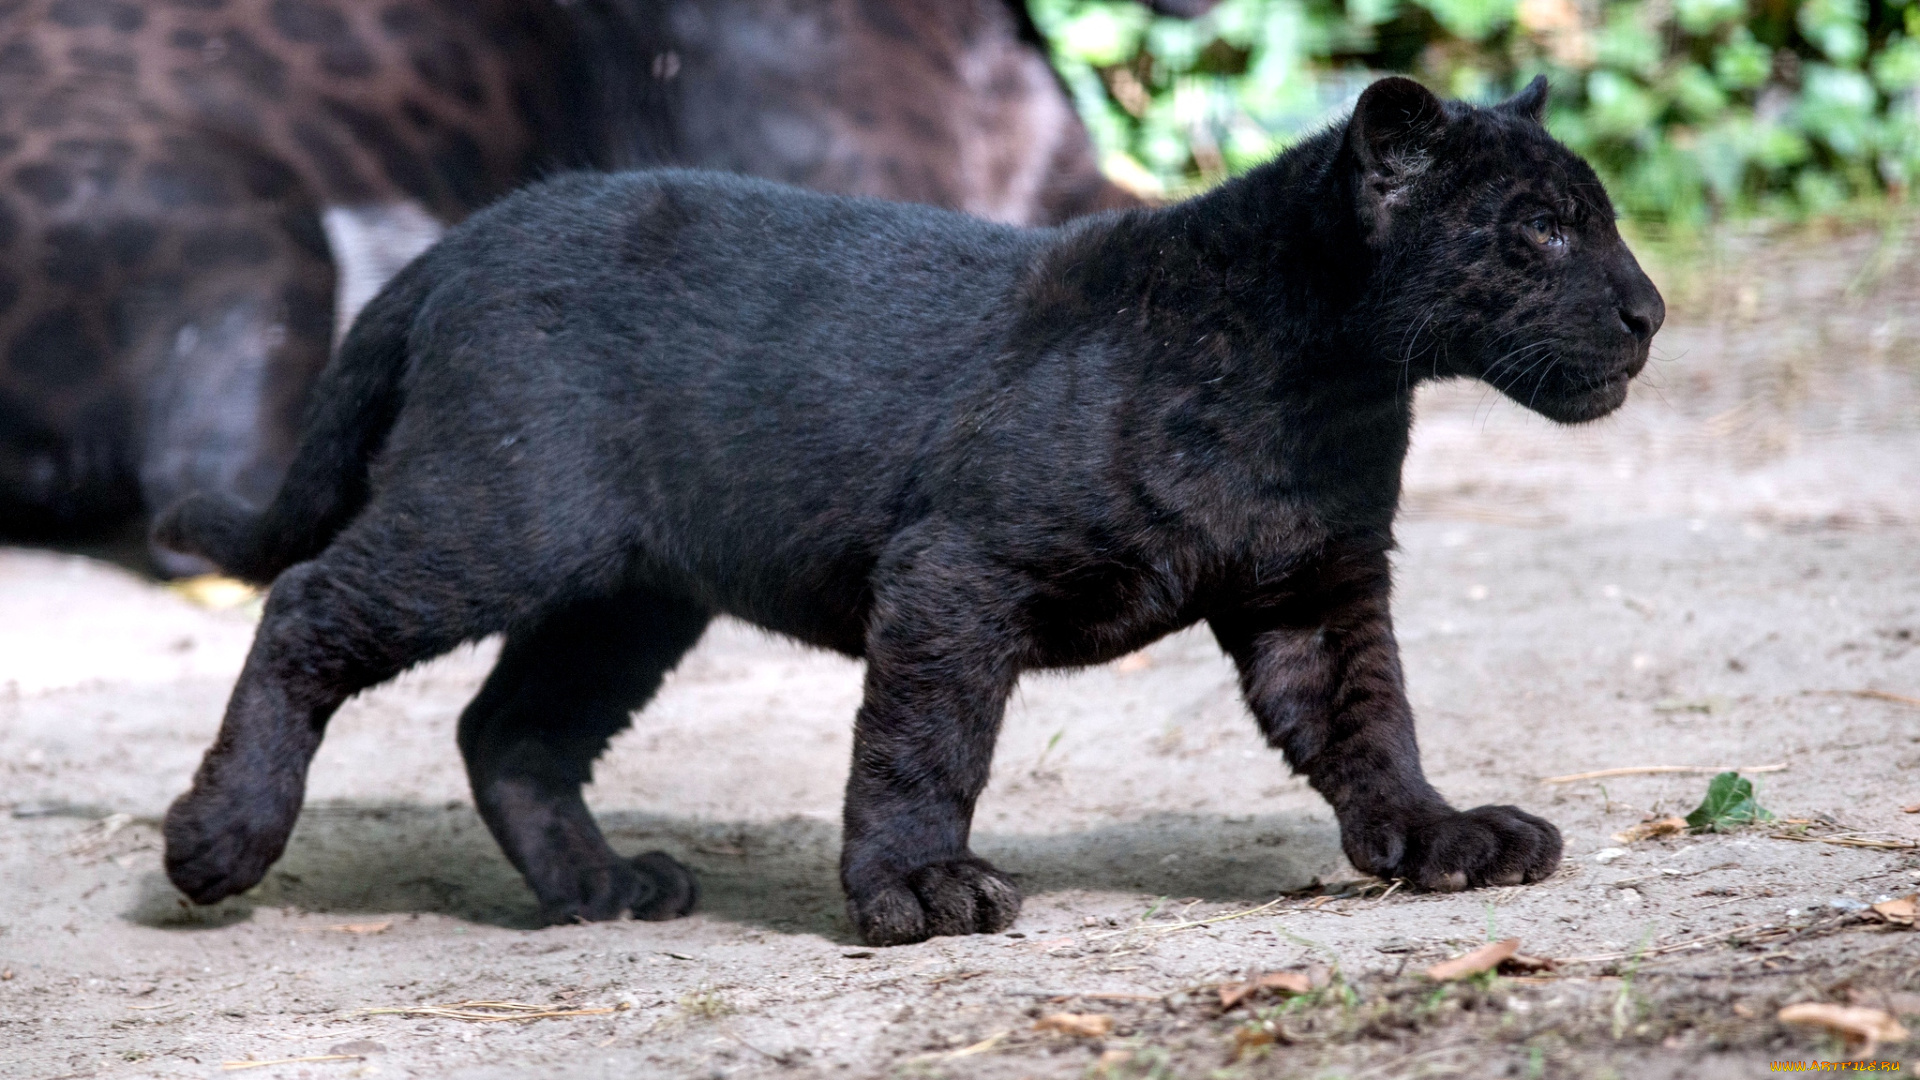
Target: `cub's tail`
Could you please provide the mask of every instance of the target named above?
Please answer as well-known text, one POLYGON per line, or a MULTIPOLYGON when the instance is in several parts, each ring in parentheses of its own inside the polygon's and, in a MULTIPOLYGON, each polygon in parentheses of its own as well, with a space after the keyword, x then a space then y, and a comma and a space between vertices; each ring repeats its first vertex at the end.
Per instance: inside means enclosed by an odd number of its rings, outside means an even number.
POLYGON ((317 555, 363 506, 368 496, 368 461, 383 442, 401 407, 408 331, 427 292, 426 259, 417 259, 368 304, 311 390, 297 452, 272 502, 262 513, 227 497, 196 493, 168 507, 153 521, 152 539, 162 547, 205 557, 232 575, 264 586, 289 566, 317 555))

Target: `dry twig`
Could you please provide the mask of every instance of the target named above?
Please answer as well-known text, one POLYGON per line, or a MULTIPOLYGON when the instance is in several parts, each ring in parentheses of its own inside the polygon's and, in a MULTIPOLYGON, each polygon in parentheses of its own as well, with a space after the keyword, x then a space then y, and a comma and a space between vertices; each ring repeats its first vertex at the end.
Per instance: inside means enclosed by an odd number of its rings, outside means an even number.
POLYGON ((280 1065, 356 1061, 364 1060, 364 1056, 356 1054, 325 1054, 267 1060, 239 1060, 223 1061, 221 1065, 222 1071, 237 1071, 256 1068, 280 1065))
POLYGON ((443 1005, 378 1007, 353 1010, 352 1015, 391 1015, 453 1019, 471 1022, 529 1021, 550 1018, 612 1014, 621 1011, 625 1006, 556 1009, 526 1003, 502 1001, 462 1001, 443 1005))
POLYGON ((1842 833, 1818 836, 1799 835, 1788 833, 1769 833, 1770 838, 1804 842, 1816 842, 1849 847, 1891 850, 1911 850, 1920 849, 1920 841, 1916 841, 1897 838, 1890 839, 1870 837, 1855 833, 1842 833))
POLYGON ((1713 775, 1730 771, 1745 774, 1754 774, 1784 771, 1789 767, 1785 761, 1771 764, 1748 766, 1718 766, 1652 765, 1615 768, 1544 778, 1540 782, 1544 784, 1557 784, 1632 775, 1675 774, 1690 774, 1713 775))
POLYGON ((1817 692, 1830 696, 1846 696, 1887 702, 1920 708, 1920 698, 1871 689, 1860 690, 1838 690, 1817 692))
POLYGON ((908 1064, 960 1059, 990 1052, 1003 1040, 1012 1033, 1010 1029, 997 1032, 971 1045, 949 1052, 936 1052, 918 1055, 906 1060, 908 1064))

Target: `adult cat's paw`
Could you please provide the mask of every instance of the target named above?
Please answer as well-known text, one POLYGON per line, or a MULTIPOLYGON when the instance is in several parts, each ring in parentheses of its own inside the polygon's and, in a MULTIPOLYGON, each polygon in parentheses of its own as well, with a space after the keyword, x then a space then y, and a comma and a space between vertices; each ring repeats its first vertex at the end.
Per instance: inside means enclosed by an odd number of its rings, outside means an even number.
POLYGON ((698 881, 690 869, 663 852, 654 851, 627 860, 589 868, 580 868, 571 874, 564 891, 541 897, 541 918, 549 925, 631 918, 649 921, 662 921, 681 917, 691 912, 698 900, 698 881))
POLYGON ((1562 849, 1561 833, 1551 823, 1511 806, 1484 806, 1462 812, 1449 811, 1407 830, 1399 865, 1390 872, 1423 889, 1446 892, 1489 886, 1512 885, 1544 879, 1558 868, 1562 849))
POLYGON ((863 941, 878 946, 909 944, 933 937, 995 932, 1010 926, 1018 914, 1022 896, 1013 881, 983 860, 972 857, 925 865, 898 879, 861 886, 849 882, 849 914, 863 941))
POLYGON ((292 818, 279 804, 282 800, 267 797, 250 800, 196 786, 170 805, 163 827, 166 873, 175 886, 196 903, 211 904, 255 886, 283 852, 292 827, 292 818))

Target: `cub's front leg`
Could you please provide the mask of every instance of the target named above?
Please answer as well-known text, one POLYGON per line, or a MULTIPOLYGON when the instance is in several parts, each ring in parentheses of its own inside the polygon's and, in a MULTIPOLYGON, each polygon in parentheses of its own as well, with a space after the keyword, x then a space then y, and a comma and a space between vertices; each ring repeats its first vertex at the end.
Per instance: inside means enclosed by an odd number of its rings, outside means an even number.
POLYGON ((1362 871, 1441 891, 1541 880, 1557 869, 1562 841, 1554 825, 1511 806, 1484 806, 1463 812, 1452 809, 1424 778, 1389 613, 1390 572, 1385 551, 1365 547, 1336 551, 1289 583, 1284 593, 1210 619, 1212 629, 1239 668, 1243 692, 1266 737, 1336 810, 1345 854, 1362 871))
POLYGON ((876 945, 907 944, 931 937, 999 931, 1013 922, 1022 901, 1016 884, 969 849, 971 816, 987 780, 1004 706, 1018 675, 1013 622, 1017 584, 961 542, 902 538, 873 575, 874 600, 866 640, 867 673, 864 699, 856 721, 852 768, 846 792, 841 873, 851 919, 864 942, 876 945))

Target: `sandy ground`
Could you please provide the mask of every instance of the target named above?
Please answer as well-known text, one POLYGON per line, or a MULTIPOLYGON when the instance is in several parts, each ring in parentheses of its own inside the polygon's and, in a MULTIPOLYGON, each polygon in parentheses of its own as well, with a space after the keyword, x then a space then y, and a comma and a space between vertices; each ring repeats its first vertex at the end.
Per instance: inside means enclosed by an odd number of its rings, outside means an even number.
MULTIPOLYGON (((0 548, 0 1078, 214 1076, 227 1061, 336 1056, 254 1070, 261 1077, 1181 1076, 1758 1076, 1774 1061, 1840 1058, 1841 1042, 1775 1022, 1783 1003, 1857 1000, 1912 1013, 1920 1001, 1920 934, 1865 923, 1858 907, 1920 888, 1920 747, 1920 709, 1853 690, 1920 696, 1920 264, 1897 228, 1823 240, 1726 237, 1655 268, 1675 311, 1647 377, 1618 417, 1578 432, 1556 429, 1477 386, 1443 387, 1423 398, 1402 533, 1397 618, 1430 776, 1457 803, 1514 802, 1551 817, 1568 839, 1563 871, 1541 885, 1435 897, 1352 880, 1327 807, 1258 740, 1226 663, 1203 634, 1179 635, 1109 668, 1022 684, 977 821, 976 848, 1020 877, 1029 899, 1014 932, 871 951, 852 940, 834 878, 838 807, 860 668, 732 624, 719 625, 602 764, 590 798, 622 850, 667 849, 702 873, 702 911, 676 922, 531 929, 532 901, 474 815, 452 741, 455 716, 487 668, 490 646, 455 654, 351 703, 334 723, 288 854, 258 890, 212 909, 189 909, 162 875, 156 822, 208 743, 252 630, 246 610, 207 611, 116 566, 70 554, 0 548), (1701 799, 1706 776, 1660 774, 1548 786, 1542 778, 1614 766, 1786 764, 1756 776, 1761 802, 1792 825, 1621 845, 1610 836, 1650 814, 1685 813, 1701 799), (1497 936, 1563 962, 1553 973, 1435 987, 1424 968, 1497 936), (522 1023, 473 1023, 360 1009, 505 999, 582 1013, 522 1023), (1214 985, 1283 969, 1311 972, 1318 989, 1302 998, 1259 997, 1223 1015, 1214 985), (1112 1029, 1092 1038, 1034 1029, 1057 1011, 1108 1016, 1112 1029)), ((1869 1058, 1898 1061, 1910 1044, 1872 1048, 1869 1058)))

